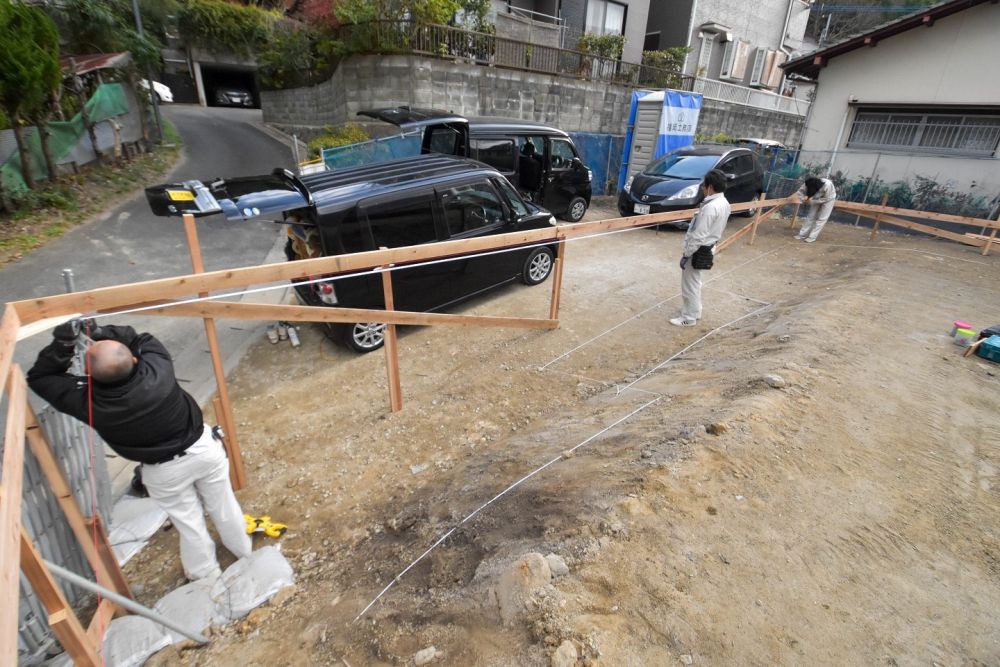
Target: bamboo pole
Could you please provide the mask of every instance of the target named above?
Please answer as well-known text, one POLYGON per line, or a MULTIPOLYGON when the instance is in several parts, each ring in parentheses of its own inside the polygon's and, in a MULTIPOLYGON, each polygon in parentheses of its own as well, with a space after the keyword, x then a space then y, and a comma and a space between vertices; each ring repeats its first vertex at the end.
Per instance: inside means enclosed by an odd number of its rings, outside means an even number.
MULTIPOLYGON (((399 412, 402 408, 402 400, 398 353, 396 324, 386 323, 384 335, 384 343, 391 412, 399 412)), ((391 270, 382 270, 382 280, 385 308, 388 313, 394 310, 394 300, 391 270)))
MULTIPOLYGON (((870 236, 870 241, 875 241, 877 236, 878 228, 881 221, 882 217, 881 215, 876 215, 874 219, 873 227, 870 236)), ((888 200, 888 192, 882 196, 880 205, 884 207, 888 200)))
MULTIPOLYGON (((22 528, 19 536, 21 569, 30 583, 32 588, 49 613, 48 622, 60 643, 72 659, 75 665, 82 667, 103 667, 103 662, 92 639, 86 632, 55 581, 28 535, 22 528)), ((14 666, 16 661, 2 663, 14 666)), ((16 616, 17 610, 16 603, 13 607, 16 616)), ((18 591, 19 587, 15 586, 13 590, 18 591)))
POLYGON ((565 256, 567 245, 563 239, 558 246, 558 250, 555 262, 549 317, 549 321, 558 321, 558 315, 561 302, 561 293, 565 256))
MULTIPOLYGON (((234 490, 240 490, 246 486, 245 470, 232 412, 214 319, 210 317, 203 318, 214 373, 217 384, 219 400, 222 410, 221 420, 224 433, 223 441, 228 455, 231 482, 234 490)), ((190 214, 184 214, 183 221, 192 262, 192 267, 195 274, 203 273, 204 269, 194 216, 190 214)), ((207 292, 201 292, 199 296, 207 296, 207 292)))
POLYGON ((18 574, 20 558, 21 510, 22 497, 27 389, 24 376, 18 365, 12 364, 10 368, 6 385, 7 401, 7 415, 4 433, 2 467, 0 482, 0 665, 17 665, 18 635, 18 619, 20 584, 18 574))
POLYGON ((761 193, 757 208, 755 212, 754 219, 751 229, 748 245, 753 245, 756 237, 757 231, 761 218, 761 214, 766 197, 766 193, 761 193))

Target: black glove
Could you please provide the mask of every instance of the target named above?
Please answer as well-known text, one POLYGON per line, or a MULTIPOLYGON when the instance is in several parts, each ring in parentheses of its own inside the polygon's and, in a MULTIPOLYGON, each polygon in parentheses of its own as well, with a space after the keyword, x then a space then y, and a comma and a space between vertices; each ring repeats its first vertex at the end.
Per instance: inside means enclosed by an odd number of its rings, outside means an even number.
POLYGON ((80 319, 73 319, 55 327, 53 331, 53 338, 58 342, 64 345, 69 346, 74 345, 80 332, 80 319))
POLYGON ((689 259, 688 257, 684 256, 682 256, 679 265, 682 271, 683 270, 684 270, 689 259))
POLYGON ((81 321, 81 329, 82 333, 88 336, 93 341, 103 340, 107 338, 107 332, 97 325, 93 318, 87 318, 82 320, 81 321))

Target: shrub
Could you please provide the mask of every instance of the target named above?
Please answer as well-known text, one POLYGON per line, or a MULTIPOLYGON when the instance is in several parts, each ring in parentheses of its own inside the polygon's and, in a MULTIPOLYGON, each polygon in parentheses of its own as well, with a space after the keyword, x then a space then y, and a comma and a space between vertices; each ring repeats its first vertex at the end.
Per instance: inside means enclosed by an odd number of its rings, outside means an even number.
POLYGON ((187 43, 213 52, 228 51, 238 55, 251 55, 259 45, 266 43, 270 37, 274 24, 281 17, 277 12, 264 10, 257 7, 234 4, 220 0, 183 0, 177 16, 178 29, 187 43))
POLYGON ((624 35, 599 35, 592 33, 585 33, 578 38, 577 46, 580 51, 587 54, 612 59, 620 59, 626 41, 624 35))
POLYGON ((321 156, 322 149, 358 143, 367 141, 370 137, 363 127, 355 123, 346 123, 337 128, 326 126, 323 134, 309 141, 308 146, 311 157, 317 157, 321 156))

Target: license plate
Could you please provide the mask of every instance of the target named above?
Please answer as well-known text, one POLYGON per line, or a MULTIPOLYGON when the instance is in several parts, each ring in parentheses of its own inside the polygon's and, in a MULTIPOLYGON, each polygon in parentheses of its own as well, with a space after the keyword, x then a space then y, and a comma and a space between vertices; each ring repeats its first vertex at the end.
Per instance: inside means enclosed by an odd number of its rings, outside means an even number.
POLYGON ((641 215, 650 214, 650 205, 646 204, 634 204, 634 212, 641 215))

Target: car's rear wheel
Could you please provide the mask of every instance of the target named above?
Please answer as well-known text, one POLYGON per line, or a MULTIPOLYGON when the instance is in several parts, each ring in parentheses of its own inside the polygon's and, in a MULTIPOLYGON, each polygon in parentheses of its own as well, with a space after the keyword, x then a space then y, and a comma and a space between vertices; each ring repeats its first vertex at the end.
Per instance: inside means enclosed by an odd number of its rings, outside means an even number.
POLYGON ((587 204, 584 198, 577 196, 571 200, 565 213, 562 217, 568 221, 573 222, 578 222, 585 216, 587 209, 587 204))
MULTIPOLYGON (((741 212, 741 215, 745 217, 752 217, 757 214, 758 207, 756 206, 741 212)), ((749 202, 755 203, 759 203, 760 199, 760 194, 756 194, 749 202)))
POLYGON ((386 325, 379 323, 357 323, 344 326, 343 341, 349 348, 357 352, 364 353, 375 351, 384 345, 386 325))
POLYGON ((524 283, 528 285, 536 285, 546 280, 550 274, 553 268, 553 260, 554 256, 552 250, 547 247, 534 248, 525 261, 522 272, 521 278, 524 283))

